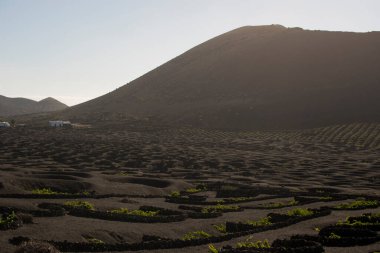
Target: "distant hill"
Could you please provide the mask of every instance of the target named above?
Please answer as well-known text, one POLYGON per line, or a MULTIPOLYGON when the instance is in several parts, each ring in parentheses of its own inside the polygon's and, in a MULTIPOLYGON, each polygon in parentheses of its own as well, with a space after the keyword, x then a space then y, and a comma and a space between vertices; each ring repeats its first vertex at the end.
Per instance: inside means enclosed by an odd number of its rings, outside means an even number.
POLYGON ((226 129, 264 129, 307 128, 355 122, 380 122, 380 32, 361 33, 345 32, 313 31, 297 28, 288 28, 278 25, 252 26, 244 27, 228 32, 199 45, 128 84, 110 93, 64 111, 63 115, 69 119, 83 119, 89 121, 104 119, 116 120, 125 117, 161 121, 171 124, 226 129))
POLYGON ((0 116, 12 116, 26 114, 57 111, 65 109, 69 107, 55 99, 50 97, 37 102, 37 101, 32 100, 24 98, 11 98, 0 95, 0 116))

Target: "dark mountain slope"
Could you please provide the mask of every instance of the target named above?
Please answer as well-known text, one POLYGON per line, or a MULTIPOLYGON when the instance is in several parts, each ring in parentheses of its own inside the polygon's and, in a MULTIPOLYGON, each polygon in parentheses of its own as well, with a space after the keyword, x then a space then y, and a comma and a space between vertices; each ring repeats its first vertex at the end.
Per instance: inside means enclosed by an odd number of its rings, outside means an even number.
POLYGON ((42 100, 38 102, 33 100, 22 98, 11 98, 0 95, 0 116, 12 116, 25 114, 45 112, 49 112, 62 110, 68 107, 68 106, 50 97, 42 100))
POLYGON ((228 129, 269 129, 304 128, 361 121, 380 121, 380 32, 364 33, 311 31, 274 25, 272 26, 243 27, 216 37, 190 50, 130 83, 108 94, 65 111, 65 115, 72 118, 84 118, 95 121, 102 115, 112 119, 124 117, 150 118, 175 124, 228 129))
POLYGON ((53 98, 49 97, 38 102, 38 106, 37 106, 40 111, 40 112, 57 111, 67 108, 68 106, 53 98))

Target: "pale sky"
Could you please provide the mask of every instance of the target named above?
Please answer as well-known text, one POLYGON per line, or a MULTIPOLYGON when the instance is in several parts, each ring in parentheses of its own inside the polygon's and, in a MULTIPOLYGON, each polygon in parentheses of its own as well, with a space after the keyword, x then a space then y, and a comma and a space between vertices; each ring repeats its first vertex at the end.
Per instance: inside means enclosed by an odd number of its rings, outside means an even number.
POLYGON ((230 30, 247 25, 281 24, 288 27, 301 27, 306 29, 365 32, 370 31, 380 31, 380 0, 0 0, 0 95, 15 97, 25 97, 37 100, 50 96, 56 98, 69 105, 74 105, 107 93, 129 82, 202 42, 230 30))

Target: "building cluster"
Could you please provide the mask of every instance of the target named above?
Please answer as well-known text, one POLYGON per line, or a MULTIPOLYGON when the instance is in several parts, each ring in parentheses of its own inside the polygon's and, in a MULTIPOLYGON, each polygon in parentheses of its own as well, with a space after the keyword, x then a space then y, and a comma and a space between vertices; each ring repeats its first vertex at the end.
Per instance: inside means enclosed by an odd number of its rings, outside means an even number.
MULTIPOLYGON (((49 121, 49 125, 50 127, 59 128, 70 128, 74 126, 70 121, 56 120, 52 121, 49 121)), ((19 124, 15 125, 15 124, 12 125, 11 123, 4 121, 0 121, 0 128, 20 127, 24 127, 26 125, 24 124, 19 124)))
POLYGON ((73 126, 72 125, 70 121, 56 120, 54 121, 49 121, 49 126, 52 127, 64 127, 68 128, 73 126))
POLYGON ((11 124, 8 122, 0 122, 0 128, 7 128, 11 127, 11 124))

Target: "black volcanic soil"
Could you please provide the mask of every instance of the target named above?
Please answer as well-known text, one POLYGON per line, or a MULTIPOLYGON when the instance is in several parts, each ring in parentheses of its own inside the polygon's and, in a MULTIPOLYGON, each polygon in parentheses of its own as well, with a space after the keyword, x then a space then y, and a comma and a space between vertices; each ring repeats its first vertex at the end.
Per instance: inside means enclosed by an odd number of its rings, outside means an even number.
MULTIPOLYGON (((142 223, 114 221, 66 215, 55 217, 33 217, 33 224, 26 224, 15 230, 0 231, 0 245, 2 253, 11 253, 17 248, 7 241, 16 236, 24 236, 39 240, 86 242, 86 238, 94 237, 110 244, 140 242, 144 234, 176 239, 181 237, 188 232, 202 230, 214 235, 221 235, 212 225, 230 221, 244 221, 261 218, 272 212, 284 213, 293 207, 277 209, 249 209, 263 203, 291 200, 281 194, 287 192, 309 194, 341 194, 345 199, 328 202, 318 201, 295 207, 316 208, 348 202, 359 195, 380 198, 380 169, 380 125, 363 123, 300 131, 256 132, 235 132, 207 131, 199 129, 151 129, 132 127, 123 130, 115 128, 71 129, 26 128, 0 130, 0 206, 26 210, 42 210, 37 206, 42 203, 61 203, 78 198, 74 196, 63 199, 51 199, 30 195, 34 189, 50 188, 56 191, 72 194, 90 192, 97 196, 110 194, 101 198, 86 197, 82 199, 93 204, 98 211, 105 211, 123 207, 133 209, 146 205, 184 211, 178 208, 180 204, 166 202, 165 197, 173 191, 182 191, 203 183, 207 185, 217 182, 222 184, 233 183, 243 187, 257 186, 257 192, 249 202, 235 204, 248 207, 242 211, 225 213, 217 218, 201 219, 186 218, 182 221, 163 223, 142 223)), ((255 240, 286 238, 294 234, 316 234, 315 227, 322 228, 350 216, 371 212, 380 212, 378 208, 352 211, 334 210, 330 215, 300 222, 286 227, 253 234, 255 240)), ((368 252, 380 249, 380 243, 354 247, 325 247, 326 252, 368 252)), ((162 250, 149 250, 149 252, 207 252, 207 244, 201 246, 162 250)), ((216 197, 216 190, 211 190, 195 194, 205 195, 210 202, 224 199, 216 197)), ((214 244, 219 247, 245 240, 245 236, 214 244)))

